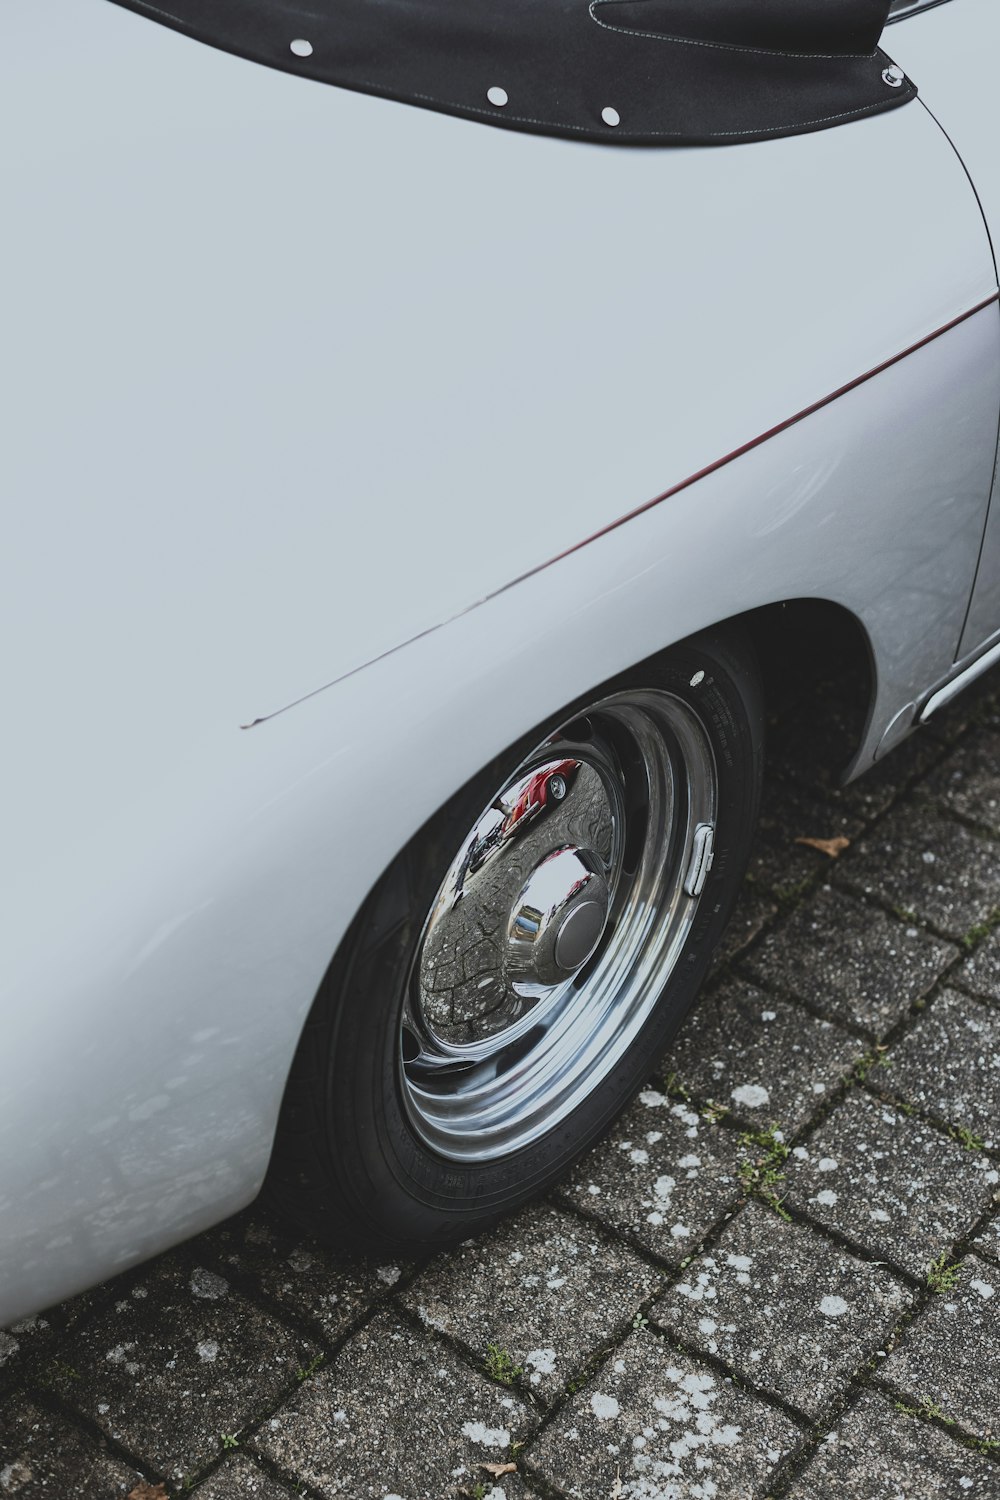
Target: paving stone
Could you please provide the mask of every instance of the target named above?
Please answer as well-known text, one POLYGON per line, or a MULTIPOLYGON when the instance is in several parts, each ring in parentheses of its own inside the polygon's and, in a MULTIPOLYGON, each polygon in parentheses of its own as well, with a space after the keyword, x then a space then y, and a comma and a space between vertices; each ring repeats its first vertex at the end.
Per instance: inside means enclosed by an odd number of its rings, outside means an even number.
MULTIPOLYGON (((973 1243, 973 1247, 978 1253, 991 1257, 1000 1263, 1000 1213, 991 1220, 973 1243)), ((1000 1195, 994 1200, 1000 1202, 1000 1195)))
POLYGON ((871 1252, 923 1278, 932 1262, 970 1231, 991 1201, 1000 1181, 1000 1172, 988 1158, 969 1152, 944 1134, 859 1091, 852 1091, 804 1145, 795 1148, 786 1165, 787 1201, 871 1252))
POLYGON ((182 1252, 156 1261, 132 1291, 107 1307, 64 1346, 51 1374, 52 1385, 60 1394, 138 1458, 176 1482, 184 1482, 222 1451, 222 1434, 235 1435, 281 1397, 318 1352, 317 1346, 263 1313, 214 1272, 195 1264, 182 1252))
POLYGON ((1000 930, 996 930, 976 950, 959 971, 955 980, 977 994, 994 1001, 1000 1003, 1000 930))
POLYGON ((962 1264, 955 1287, 936 1295, 908 1328, 882 1368, 883 1378, 918 1408, 930 1403, 947 1419, 978 1438, 1000 1440, 1000 1270, 992 1263, 970 1254, 962 1264))
POLYGON ((314 1240, 284 1232, 272 1217, 255 1210, 228 1221, 200 1242, 217 1258, 216 1263, 224 1274, 228 1270, 246 1275, 273 1302, 314 1326, 318 1334, 328 1341, 336 1341, 399 1281, 405 1267, 395 1263, 378 1264, 358 1257, 339 1256, 314 1240))
POLYGON ((559 1196, 616 1229, 631 1232, 644 1247, 675 1265, 685 1258, 726 1208, 734 1203, 742 1192, 737 1170, 743 1154, 733 1133, 709 1124, 692 1106, 672 1100, 654 1087, 643 1090, 609 1137, 583 1159, 560 1189, 559 1196))
POLYGON ((541 1500, 537 1490, 524 1482, 521 1475, 492 1476, 488 1470, 479 1469, 465 1483, 466 1489, 459 1492, 465 1500, 493 1500, 541 1500))
POLYGON ((993 729, 978 726, 923 783, 920 793, 936 798, 953 811, 996 832, 1000 830, 1000 733, 993 729))
POLYGON ((988 1149, 1000 1144, 997 1124, 1000 1119, 1000 1013, 954 991, 945 990, 913 1029, 886 1055, 891 1067, 878 1079, 881 1086, 956 1127, 965 1127, 983 1139, 988 1149))
POLYGON ((865 1050, 862 1043, 829 1022, 818 1019, 796 1006, 775 998, 750 985, 734 979, 707 993, 696 1005, 667 1058, 667 1066, 695 1096, 724 1105, 736 1119, 755 1129, 777 1123, 789 1134, 804 1125, 827 1093, 832 1091, 865 1050))
POLYGON ((689 1345, 715 1356, 756 1387, 783 1398, 814 1417, 845 1387, 856 1370, 882 1346, 895 1322, 912 1301, 909 1291, 883 1268, 855 1259, 807 1227, 784 1221, 755 1201, 750 1203, 729 1222, 712 1250, 696 1258, 649 1315, 689 1345))
POLYGON ((867 770, 856 780, 846 785, 840 785, 839 772, 812 783, 812 790, 818 793, 835 806, 843 806, 856 815, 865 827, 888 810, 906 787, 907 783, 925 767, 925 757, 915 758, 911 753, 913 741, 903 743, 894 754, 867 770))
POLYGON ((539 1492, 518 1473, 509 1473, 498 1476, 492 1474, 481 1462, 471 1474, 462 1480, 463 1488, 460 1492, 464 1500, 540 1500, 539 1492))
POLYGON ((921 725, 886 756, 845 787, 835 784, 830 793, 835 800, 843 799, 858 811, 866 810, 871 815, 884 812, 899 796, 932 770, 941 758, 943 744, 950 743, 955 737, 953 732, 931 735, 921 725))
POLYGON ((103 1292, 97 1291, 83 1295, 68 1302, 27 1317, 0 1331, 0 1389, 11 1388, 18 1382, 37 1380, 46 1360, 51 1359, 60 1336, 75 1325, 99 1303, 103 1292))
POLYGON ((540 1500, 539 1492, 518 1473, 507 1473, 500 1476, 492 1474, 481 1462, 470 1474, 462 1479, 463 1488, 459 1492, 465 1500, 540 1500))
POLYGON ((515 1394, 469 1370, 441 1340, 411 1328, 384 1310, 349 1340, 332 1363, 302 1385, 301 1389, 262 1426, 251 1445, 295 1479, 303 1480, 324 1496, 350 1495, 351 1500, 387 1500, 391 1496, 412 1500, 437 1500, 460 1496, 486 1477, 478 1464, 508 1460, 511 1442, 524 1440, 537 1421, 515 1394))
POLYGON ((3 1364, 3 1350, 7 1349, 11 1357, 17 1352, 28 1353, 49 1348, 52 1341, 52 1329, 48 1318, 42 1314, 37 1314, 28 1317, 11 1326, 4 1332, 0 1332, 0 1364, 3 1364))
MULTIPOLYGON (((846 761, 841 761, 823 780, 816 783, 814 790, 822 792, 826 801, 835 806, 843 806, 858 817, 866 826, 883 814, 904 794, 911 785, 930 770, 941 757, 943 741, 918 731, 905 740, 888 755, 846 786, 842 786, 839 779, 846 761)), ((852 756, 858 744, 857 738, 849 751, 852 756)))
POLYGON ((775 901, 748 875, 743 884, 735 907, 714 955, 711 972, 717 972, 733 962, 757 937, 767 924, 777 915, 778 907, 775 901))
POLYGON ((780 848, 802 852, 810 861, 810 868, 822 869, 831 862, 831 856, 795 841, 801 838, 817 838, 825 840, 844 837, 853 842, 865 828, 865 819, 850 807, 835 802, 824 793, 819 796, 790 780, 771 777, 765 780, 760 811, 760 829, 763 836, 780 848))
POLYGON ((792 1485, 787 1500, 966 1500, 1000 1500, 1000 1467, 978 1453, 971 1452, 925 1422, 900 1413, 887 1400, 873 1392, 864 1392, 858 1402, 822 1441, 814 1458, 792 1485))
POLYGON ((195 1487, 191 1493, 199 1500, 298 1500, 298 1491, 276 1480, 261 1469, 243 1453, 228 1456, 210 1478, 195 1487))
POLYGON ((860 1026, 880 1038, 927 992, 959 951, 951 945, 928 935, 915 925, 888 918, 879 908, 863 905, 825 886, 765 938, 746 962, 754 977, 764 984, 776 984, 804 999, 835 1021, 860 1026))
POLYGON ((582 1390, 578 1391, 528 1454, 528 1468, 575 1500, 621 1495, 626 1500, 685 1500, 689 1496, 749 1499, 767 1494, 769 1477, 802 1438, 790 1419, 735 1387, 732 1382, 645 1330, 631 1335, 582 1390))
POLYGON ((549 1400, 585 1365, 589 1357, 635 1313, 642 1301, 656 1290, 664 1279, 623 1246, 608 1244, 595 1226, 546 1204, 525 1210, 488 1239, 469 1242, 438 1258, 402 1295, 402 1300, 427 1326, 460 1338, 476 1359, 485 1360, 491 1343, 504 1352, 538 1395, 549 1400))
POLYGON ((825 867, 829 862, 826 856, 806 847, 794 844, 790 839, 784 844, 761 838, 753 846, 747 869, 747 877, 756 891, 769 897, 782 906, 790 906, 804 895, 825 873, 825 867))
POLYGON ((987 920, 1000 903, 1000 846, 927 806, 911 805, 895 811, 856 849, 845 856, 841 867, 844 880, 867 893, 876 892, 897 911, 913 913, 950 936, 960 938, 987 920))
POLYGON ((62 1500, 73 1495, 92 1500, 120 1500, 139 1482, 140 1474, 110 1453, 96 1440, 63 1419, 28 1401, 0 1409, 0 1495, 25 1500, 62 1500))

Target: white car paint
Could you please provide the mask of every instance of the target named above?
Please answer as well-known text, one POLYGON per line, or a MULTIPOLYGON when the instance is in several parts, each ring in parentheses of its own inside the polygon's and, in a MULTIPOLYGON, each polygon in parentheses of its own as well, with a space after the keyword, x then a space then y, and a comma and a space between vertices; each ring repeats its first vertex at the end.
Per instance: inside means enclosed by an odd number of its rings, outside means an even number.
MULTIPOLYGON (((947 131, 971 176, 990 231, 995 257, 1000 250, 1000 151, 997 147, 997 123, 984 122, 982 100, 997 95, 998 27, 996 0, 961 0, 917 15, 887 32, 888 44, 912 77, 934 77, 933 98, 927 103, 947 131)), ((988 525, 975 591, 961 646, 962 656, 974 654, 983 640, 1000 625, 1000 506, 995 506, 988 525)))
POLYGON ((978 203, 950 145, 920 103, 841 129, 748 147, 636 151, 518 135, 294 79, 201 46, 101 0, 10 0, 0 19, 0 97, 9 152, 2 188, 15 233, 5 247, 2 491, 10 522, 2 582, 6 722, 2 1009, 7 1062, 0 1093, 0 1320, 53 1300, 220 1218, 252 1198, 264 1172, 287 1066, 319 980, 361 898, 404 840, 502 745, 618 670, 707 623, 786 596, 833 598, 864 622, 879 668, 865 760, 897 712, 952 671, 986 518, 1000 405, 1000 327, 995 269, 978 203), (822 402, 816 412, 718 468, 724 458, 822 402), (608 532, 613 522, 670 491, 667 499, 608 532))
POLYGON ((913 79, 932 79, 932 86, 921 91, 926 106, 941 123, 963 158, 994 234, 1000 233, 1000 156, 996 148, 996 132, 984 110, 984 103, 996 90, 997 49, 997 21, 995 0, 949 0, 948 5, 940 5, 905 18, 884 32, 883 44, 913 79))

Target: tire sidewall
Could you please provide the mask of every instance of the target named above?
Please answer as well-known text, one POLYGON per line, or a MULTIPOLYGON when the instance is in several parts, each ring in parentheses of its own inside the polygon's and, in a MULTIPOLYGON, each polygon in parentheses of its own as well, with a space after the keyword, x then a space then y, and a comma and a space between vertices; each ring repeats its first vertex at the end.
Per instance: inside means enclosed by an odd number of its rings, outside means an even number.
POLYGON ((352 927, 347 964, 327 978, 338 988, 328 1008, 328 1064, 325 1081, 325 1124, 330 1167, 356 1216, 375 1243, 436 1244, 471 1235, 539 1192, 604 1132, 645 1081, 690 1009, 732 909, 749 854, 757 813, 762 758, 763 718, 758 678, 749 648, 723 631, 686 641, 604 685, 525 736, 470 781, 414 837, 376 886, 352 927), (536 1141, 497 1160, 477 1163, 444 1159, 424 1144, 407 1115, 399 1073, 399 1028, 404 993, 425 919, 460 843, 513 769, 551 732, 595 700, 641 686, 664 689, 693 707, 705 728, 715 756, 718 800, 713 861, 689 935, 659 999, 630 1047, 581 1103, 536 1141))

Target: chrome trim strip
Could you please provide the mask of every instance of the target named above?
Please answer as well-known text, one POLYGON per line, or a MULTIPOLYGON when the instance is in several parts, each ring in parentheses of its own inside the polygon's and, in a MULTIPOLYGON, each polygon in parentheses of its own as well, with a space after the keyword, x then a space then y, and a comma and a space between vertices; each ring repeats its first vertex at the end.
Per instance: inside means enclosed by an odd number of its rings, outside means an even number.
POLYGON ((969 666, 932 695, 924 706, 920 713, 918 722, 924 723, 941 708, 951 701, 976 679, 1000 661, 1000 643, 997 643, 969 666))

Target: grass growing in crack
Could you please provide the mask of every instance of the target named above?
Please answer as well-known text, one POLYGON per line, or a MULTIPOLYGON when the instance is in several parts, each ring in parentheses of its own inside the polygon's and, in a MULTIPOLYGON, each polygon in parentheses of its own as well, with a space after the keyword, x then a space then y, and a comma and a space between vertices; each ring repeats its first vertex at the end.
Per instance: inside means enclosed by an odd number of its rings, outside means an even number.
POLYGON ((955 1426, 955 1421, 947 1415, 939 1405, 929 1399, 925 1398, 916 1406, 899 1401, 894 1403, 895 1409, 907 1415, 937 1420, 950 1427, 955 1426))
POLYGON ((648 1326, 648 1318, 640 1312, 637 1312, 633 1320, 631 1325, 634 1330, 638 1331, 648 1326))
MULTIPOLYGON (((936 1402, 925 1397, 921 1401, 919 1405, 909 1405, 901 1401, 894 1402, 895 1409, 907 1415, 935 1420, 952 1430, 958 1426, 956 1419, 949 1416, 936 1402)), ((1000 1439, 988 1438, 976 1438, 956 1431, 953 1436, 966 1449, 986 1455, 990 1455, 1000 1452, 1000 1439)))
POLYGON ((48 1373, 53 1380, 62 1379, 81 1380, 80 1374, 72 1365, 55 1359, 48 1367, 48 1373))
POLYGON ((676 1072, 669 1072, 663 1083, 663 1091, 668 1097, 680 1100, 699 1112, 702 1119, 711 1124, 717 1123, 729 1114, 728 1107, 710 1099, 702 1106, 695 1105, 692 1101, 690 1092, 676 1072))
POLYGON ((888 1069, 892 1067, 892 1061, 886 1054, 886 1047, 877 1047, 875 1051, 865 1054, 854 1066, 854 1078, 859 1083, 864 1083, 874 1068, 888 1069))
POLYGON ((977 1152, 983 1149, 985 1143, 983 1138, 979 1136, 966 1126, 950 1127, 949 1135, 967 1150, 977 1152))
POLYGON ((667 1076, 664 1083, 664 1091, 669 1096, 679 1098, 685 1102, 690 1102, 690 1093, 686 1087, 675 1072, 671 1072, 667 1076))
POLYGON ((772 887, 772 893, 781 911, 785 911, 793 906, 807 893, 814 882, 815 876, 812 872, 797 882, 786 885, 780 884, 772 887))
POLYGON ((985 921, 974 925, 960 940, 965 950, 971 950, 975 948, 990 935, 1000 924, 1000 907, 992 911, 985 921))
POLYGON ((591 1380, 602 1363, 605 1356, 609 1351, 609 1345, 594 1351, 586 1363, 566 1384, 567 1394, 574 1395, 591 1380))
POLYGON ((523 1374, 523 1367, 516 1365, 511 1355, 497 1343, 491 1341, 488 1345, 484 1361, 484 1368, 487 1374, 500 1383, 510 1386, 516 1378, 523 1374))
POLYGON ((235 1449, 239 1447, 239 1438, 237 1433, 220 1433, 220 1441, 224 1450, 235 1449))
POLYGON ((740 1146, 750 1154, 742 1159, 738 1168, 738 1175, 745 1192, 757 1196, 787 1221, 790 1217, 782 1206, 782 1200, 778 1190, 785 1177, 783 1168, 790 1151, 773 1127, 767 1130, 743 1133, 740 1137, 740 1146))
POLYGON ((299 1367, 296 1373, 296 1377, 299 1382, 305 1382, 323 1365, 325 1357, 323 1353, 319 1353, 305 1366, 299 1367))
POLYGON ((947 1254, 943 1254, 929 1267, 926 1280, 929 1288, 934 1294, 940 1294, 952 1291, 957 1284, 962 1262, 948 1263, 947 1254))

